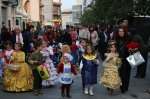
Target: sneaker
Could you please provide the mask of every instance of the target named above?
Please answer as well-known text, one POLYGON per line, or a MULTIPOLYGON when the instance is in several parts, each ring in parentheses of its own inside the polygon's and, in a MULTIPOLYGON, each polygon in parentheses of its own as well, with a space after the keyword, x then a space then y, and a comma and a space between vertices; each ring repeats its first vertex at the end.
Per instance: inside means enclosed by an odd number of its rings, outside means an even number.
POLYGON ((93 96, 94 95, 92 91, 90 91, 90 95, 93 96))
POLYGON ((39 93, 37 91, 33 93, 33 95, 38 96, 39 93))
POLYGON ((42 91, 38 91, 39 94, 43 94, 43 92, 42 91))
POLYGON ((84 91, 87 96, 88 93, 88 89, 86 88, 85 87, 84 91))

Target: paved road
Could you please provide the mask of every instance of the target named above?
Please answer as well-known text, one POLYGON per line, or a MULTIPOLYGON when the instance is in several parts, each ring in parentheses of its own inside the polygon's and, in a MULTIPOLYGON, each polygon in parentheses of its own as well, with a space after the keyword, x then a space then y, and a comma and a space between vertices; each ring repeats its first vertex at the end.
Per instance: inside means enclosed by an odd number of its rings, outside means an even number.
MULTIPOLYGON (((150 88, 150 62, 149 63, 148 61, 147 74, 146 78, 142 79, 137 79, 133 78, 134 75, 136 70, 135 68, 133 69, 132 70, 130 85, 129 90, 127 93, 123 94, 119 91, 121 90, 119 89, 116 90, 116 95, 112 96, 111 94, 106 91, 106 88, 97 84, 98 85, 94 85, 94 96, 85 95, 82 89, 81 82, 81 78, 78 79, 74 78, 74 82, 72 86, 71 87, 71 93, 72 99, 150 99, 150 94, 149 94, 146 92, 147 88, 150 88)), ((36 96, 32 95, 32 92, 13 93, 9 92, 4 92, 2 89, 2 85, 0 85, 0 99, 67 99, 66 97, 62 98, 60 92, 61 94, 61 90, 59 89, 60 85, 61 84, 57 83, 51 88, 49 88, 43 89, 44 94, 42 95, 36 96)), ((104 67, 100 64, 99 66, 98 73, 98 83, 103 71, 104 67)), ((150 60, 150 58, 149 57, 149 62, 150 60)))

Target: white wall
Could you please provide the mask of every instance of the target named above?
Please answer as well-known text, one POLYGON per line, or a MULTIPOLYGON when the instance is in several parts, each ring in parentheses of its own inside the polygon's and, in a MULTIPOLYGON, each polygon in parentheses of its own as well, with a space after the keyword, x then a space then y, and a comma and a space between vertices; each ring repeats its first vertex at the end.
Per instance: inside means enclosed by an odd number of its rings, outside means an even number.
POLYGON ((62 29, 65 29, 67 24, 65 23, 70 22, 72 23, 72 14, 62 14, 62 29))
POLYGON ((53 4, 53 0, 41 0, 43 5, 45 6, 41 9, 43 10, 42 13, 44 15, 45 21, 50 20, 52 20, 52 16, 53 12, 52 13, 53 9, 52 11, 53 4))

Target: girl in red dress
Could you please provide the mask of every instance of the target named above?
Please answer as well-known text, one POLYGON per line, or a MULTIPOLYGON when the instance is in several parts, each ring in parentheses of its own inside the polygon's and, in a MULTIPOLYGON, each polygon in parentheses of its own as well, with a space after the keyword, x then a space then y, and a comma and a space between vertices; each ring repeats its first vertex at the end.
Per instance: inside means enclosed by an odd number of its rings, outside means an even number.
POLYGON ((6 63, 10 63, 9 62, 11 58, 12 54, 14 51, 12 48, 13 46, 11 42, 6 42, 5 47, 7 49, 3 50, 2 55, 4 58, 6 63))

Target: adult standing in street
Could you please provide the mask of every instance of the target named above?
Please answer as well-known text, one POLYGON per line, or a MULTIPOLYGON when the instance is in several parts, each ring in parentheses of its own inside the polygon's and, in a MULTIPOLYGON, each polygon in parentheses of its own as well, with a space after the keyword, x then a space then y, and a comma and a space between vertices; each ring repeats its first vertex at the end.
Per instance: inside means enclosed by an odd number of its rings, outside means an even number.
POLYGON ((133 30, 133 34, 132 41, 138 43, 139 45, 138 51, 140 52, 145 61, 145 62, 141 64, 138 66, 137 67, 137 72, 135 76, 133 77, 138 78, 144 78, 146 75, 147 59, 148 57, 148 48, 144 43, 141 37, 138 35, 137 34, 134 28, 133 30))
POLYGON ((107 51, 108 46, 108 42, 110 39, 110 35, 107 34, 107 28, 106 27, 102 27, 101 30, 101 31, 98 36, 100 40, 99 41, 98 48, 99 46, 99 52, 101 56, 101 60, 104 61, 105 57, 104 55, 107 51))
POLYGON ((62 30, 61 33, 62 37, 61 38, 61 43, 65 43, 70 46, 72 43, 72 39, 70 34, 65 32, 65 30, 62 30))
POLYGON ((119 54, 119 58, 122 58, 122 63, 121 67, 119 71, 122 82, 122 86, 120 88, 122 93, 126 93, 124 92, 128 91, 130 76, 131 71, 131 67, 126 59, 129 55, 127 48, 126 50, 126 45, 130 43, 131 40, 130 35, 129 35, 124 27, 119 27, 116 31, 115 35, 114 36, 114 40, 116 41, 117 51, 119 54))
POLYGON ((83 29, 83 25, 80 25, 79 32, 79 39, 86 38, 87 40, 88 36, 87 31, 84 27, 83 29))
POLYGON ((46 36, 47 34, 47 39, 49 42, 49 44, 53 44, 54 41, 56 41, 56 35, 53 30, 51 26, 48 26, 47 29, 46 36))
POLYGON ((97 31, 94 30, 94 26, 92 25, 90 25, 88 30, 90 30, 86 33, 88 34, 88 39, 90 42, 91 43, 92 43, 94 48, 96 49, 96 48, 98 41, 98 35, 97 31))
POLYGON ((27 55, 27 53, 29 49, 28 36, 26 34, 22 34, 21 31, 21 27, 19 26, 15 26, 15 34, 11 35, 11 36, 10 40, 13 45, 17 42, 24 44, 23 45, 22 50, 23 48, 23 53, 24 51, 27 55))

